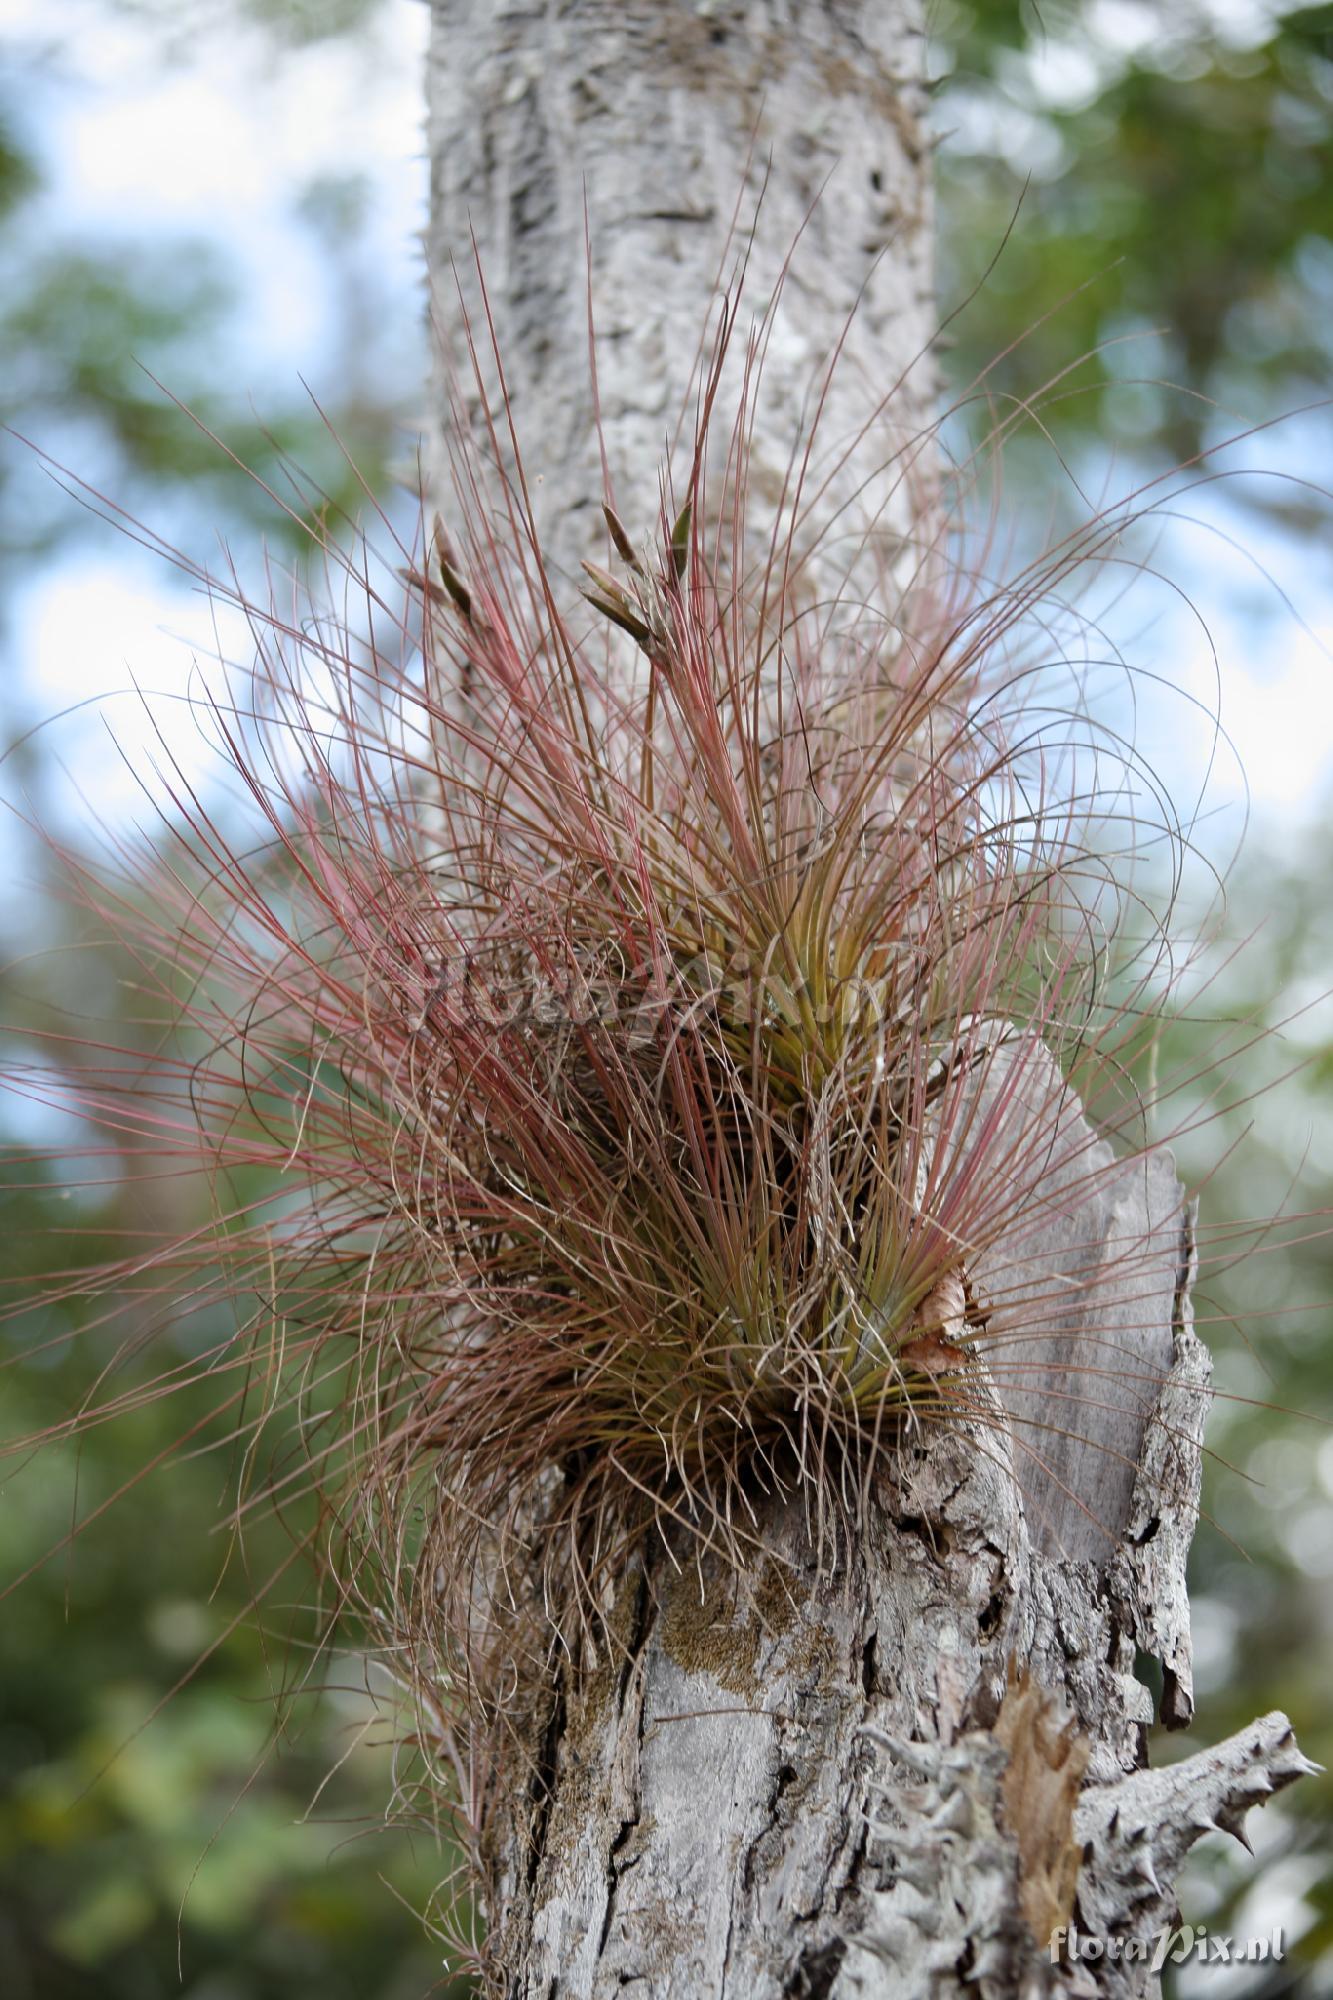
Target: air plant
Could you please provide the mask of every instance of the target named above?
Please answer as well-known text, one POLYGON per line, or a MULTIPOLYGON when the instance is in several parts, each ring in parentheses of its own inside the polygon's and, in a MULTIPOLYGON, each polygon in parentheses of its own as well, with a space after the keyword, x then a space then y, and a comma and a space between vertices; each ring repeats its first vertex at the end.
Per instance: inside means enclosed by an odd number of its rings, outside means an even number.
MULTIPOLYGON (((1061 594, 1151 500, 1106 514, 1001 585, 934 524, 899 540, 875 601, 829 591, 808 443, 775 516, 751 502, 746 441, 760 370, 749 365, 731 424, 718 421, 726 335, 713 358, 685 471, 605 512, 607 548, 576 595, 549 567, 508 437, 458 447, 449 527, 423 508, 397 602, 366 556, 316 541, 359 603, 342 615, 251 599, 234 577, 202 579, 249 618, 256 659, 213 688, 204 714, 244 810, 210 809, 170 764, 143 776, 161 831, 65 864, 76 893, 117 936, 163 1034, 149 1061, 83 1057, 74 1094, 83 1117, 216 1184, 214 1226, 66 1282, 148 1329, 223 1297, 238 1320, 207 1359, 152 1384, 156 1396, 207 1365, 227 1388, 244 1448, 235 1517, 316 1489, 334 1581, 423 1700, 423 1730, 456 1759, 470 1833, 484 1838, 486 1784, 474 1750, 512 1696, 515 1612, 567 1648, 612 1644, 613 1584, 636 1549, 745 1565, 762 1546, 765 1505, 795 1495, 828 1545, 857 1526, 883 1455, 937 1425, 1010 1436, 1019 1473, 1127 1361, 1108 1335, 1045 1418, 1016 1420, 1005 1399, 1084 1272, 1049 1286, 1023 1249, 1054 1203, 1076 1204, 1147 1153, 1153 1103, 1132 1081, 1162 1001, 1167 933, 1136 890, 1148 773, 1086 712, 1060 640, 1061 594), (1052 1194, 1048 1167, 1055 1148, 1075 1164, 1052 1194), (1079 1101, 1099 1128, 1068 1135, 1079 1101)), ((69 1428, 103 1420, 144 1392, 108 1381, 69 1428)), ((1122 1276, 1148 1252, 1124 1243, 1122 1276)))

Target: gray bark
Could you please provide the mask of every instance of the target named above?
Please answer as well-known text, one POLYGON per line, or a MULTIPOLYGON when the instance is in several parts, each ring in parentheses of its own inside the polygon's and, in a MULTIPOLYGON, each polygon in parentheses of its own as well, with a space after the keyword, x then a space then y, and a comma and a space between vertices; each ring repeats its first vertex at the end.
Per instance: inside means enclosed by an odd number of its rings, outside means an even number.
MULTIPOLYGON (((1217 1750, 1153 1773, 1144 1770, 1151 1698, 1135 1675, 1136 1650, 1162 1662, 1166 1724, 1192 1713, 1185 1559, 1196 1520, 1208 1362, 1191 1324, 1192 1223, 1167 1153, 1115 1172, 1052 1068, 1035 1062, 1033 1084, 1050 1110, 1041 1208, 969 1274, 988 1299, 996 1421, 911 1440, 881 1467, 868 1533, 815 1536, 798 1506, 768 1508, 764 1556, 742 1575, 657 1549, 634 1562, 608 1615, 618 1649, 575 1660, 558 1648, 516 1727, 511 1789, 494 1817, 484 1859, 496 1989, 529 2000, 617 1994, 688 2000, 1157 1991, 1143 1960, 1057 1967, 1044 1944, 1073 1891, 1082 1928, 1124 1940, 1149 1938, 1173 1913, 1172 1874, 1190 1843, 1304 1769, 1283 1717, 1269 1718, 1217 1750)), ((481 329, 475 236, 530 484, 549 549, 566 570, 601 547, 602 481, 587 360, 586 194, 603 431, 620 513, 637 533, 649 525, 735 211, 768 175, 757 249, 759 304, 805 224, 774 332, 756 442, 758 502, 775 506, 808 395, 864 287, 822 428, 835 460, 897 383, 893 406, 837 475, 834 489, 899 577, 929 468, 919 442, 930 416, 929 190, 918 0, 434 0, 430 133, 433 202, 428 261, 445 351, 438 388, 443 441, 452 370, 455 410, 477 420, 457 337, 465 316, 481 329), (904 444, 913 477, 860 484, 904 444)), ((436 457, 437 500, 449 514, 447 445, 436 457)), ((483 391, 495 402, 494 366, 483 352, 483 391)))
MULTIPOLYGON (((589 301, 597 340, 598 401, 616 505, 636 538, 655 524, 660 471, 673 442, 690 442, 697 364, 716 323, 716 297, 763 206, 746 292, 761 314, 798 237, 764 370, 763 419, 755 441, 755 499, 775 505, 822 370, 847 334, 820 428, 821 475, 826 477, 881 404, 887 405, 820 512, 848 508, 839 536, 900 534, 919 510, 908 495, 932 403, 931 209, 921 73, 925 33, 914 0, 434 0, 430 87, 432 210, 427 261, 441 356, 435 405, 443 433, 453 388, 473 411, 479 399, 462 335, 470 324, 488 402, 498 410, 498 385, 474 254, 475 242, 546 554, 576 576, 579 557, 604 548, 603 487, 588 350, 589 301)), ((441 444, 435 464, 438 498, 448 515, 448 448, 441 444)), ((744 334, 733 346, 734 371, 744 362, 744 334)))

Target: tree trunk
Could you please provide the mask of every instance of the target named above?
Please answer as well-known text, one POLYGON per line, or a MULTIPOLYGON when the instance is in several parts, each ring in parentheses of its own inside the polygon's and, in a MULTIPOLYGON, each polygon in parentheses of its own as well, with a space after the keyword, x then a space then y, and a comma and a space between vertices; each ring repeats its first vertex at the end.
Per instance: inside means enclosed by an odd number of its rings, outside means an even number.
MULTIPOLYGON (((868 1534, 769 1505, 763 1559, 742 1575, 660 1551, 634 1561, 609 1616, 621 1648, 610 1660, 571 1659, 555 1645, 511 1790, 487 1838, 485 1888, 497 1990, 530 2000, 631 1993, 645 2000, 1157 1991, 1157 1973, 1138 1949, 1174 1917, 1173 1874, 1191 1843, 1305 1769, 1284 1717, 1269 1717, 1221 1748, 1152 1774, 1144 1768, 1152 1700, 1134 1672, 1139 1651, 1162 1663, 1162 1722, 1183 1725, 1192 1713, 1185 1561, 1197 1510, 1208 1357, 1190 1328, 1191 1220, 1166 1153, 1115 1173, 1046 1059, 1031 1066, 1050 1132, 1044 1214, 990 1258, 1024 1274, 1004 1306, 1019 1336, 1025 1302, 1064 1284, 1071 1304, 993 1390, 1010 1423, 917 1438, 884 1459, 868 1534), (1135 1950, 1087 1964, 1047 1948, 1052 1931, 1071 1922, 1135 1950), (1091 1343, 1125 1360, 1094 1398, 1071 1396, 1091 1343)), ((588 300, 595 326, 601 430, 619 511, 637 533, 649 524, 738 211, 741 240, 764 188, 750 281, 763 301, 799 233, 768 355, 751 483, 757 507, 776 506, 813 385, 846 332, 819 433, 871 563, 902 571, 929 489, 930 204, 919 0, 434 0, 430 130, 433 202, 428 264, 443 343, 438 415, 477 403, 456 335, 466 319, 486 356, 488 310, 545 545, 565 572, 603 546, 603 480, 588 359, 588 300), (890 391, 892 403, 861 444, 854 442, 890 391)))
POLYGON ((475 333, 492 408, 498 401, 473 246, 483 265, 489 308, 547 555, 576 575, 579 557, 605 548, 602 474, 588 354, 590 292, 602 433, 618 506, 634 533, 652 526, 667 447, 694 416, 686 401, 720 286, 728 282, 762 201, 748 296, 765 304, 799 235, 766 365, 751 497, 776 501, 822 368, 847 333, 819 436, 834 459, 886 400, 886 412, 839 482, 839 499, 851 499, 857 474, 873 483, 852 502, 860 531, 902 532, 913 510, 900 466, 875 482, 891 455, 885 426, 908 456, 933 415, 931 209, 922 81, 924 30, 915 0, 543 0, 435 0, 430 79, 432 212, 427 265, 441 351, 436 417, 446 420, 452 385, 471 403, 475 388, 458 337, 465 317, 475 333))

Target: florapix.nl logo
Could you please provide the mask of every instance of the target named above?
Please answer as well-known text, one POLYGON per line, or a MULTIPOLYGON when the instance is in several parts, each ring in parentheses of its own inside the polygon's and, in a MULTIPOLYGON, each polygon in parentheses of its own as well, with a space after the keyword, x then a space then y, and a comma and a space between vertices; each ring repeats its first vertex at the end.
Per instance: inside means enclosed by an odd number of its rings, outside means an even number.
POLYGON ((1061 1926, 1052 1932, 1047 1949, 1052 1962, 1093 1964, 1102 1961, 1114 1963, 1145 1963, 1156 1973, 1169 1963, 1249 1964, 1282 1960, 1285 1954, 1282 1928, 1276 1928, 1268 1936, 1242 1939, 1219 1933, 1209 1933, 1206 1926, 1183 1925, 1163 1928, 1154 1935, 1134 1938, 1104 1937, 1084 1933, 1071 1926, 1061 1926))

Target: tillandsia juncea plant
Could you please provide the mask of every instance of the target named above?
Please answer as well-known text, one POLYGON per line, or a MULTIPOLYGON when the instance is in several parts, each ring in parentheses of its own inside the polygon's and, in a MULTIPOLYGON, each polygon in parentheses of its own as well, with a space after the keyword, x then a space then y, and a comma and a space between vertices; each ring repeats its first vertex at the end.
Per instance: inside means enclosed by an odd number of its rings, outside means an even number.
MULTIPOLYGON (((167 758, 143 779, 159 832, 65 864, 75 893, 114 932, 161 1034, 150 1060, 83 1056, 68 1095, 85 1118, 217 1183, 215 1226, 66 1281, 131 1320, 137 1345, 163 1316, 231 1300, 237 1320, 206 1358, 152 1383, 154 1397, 206 1368, 218 1377, 244 1447, 234 1519, 313 1490, 324 1504, 315 1539, 335 1590, 418 1699, 417 1737, 491 1886, 506 1795, 543 1783, 530 1694, 557 1653, 577 1679, 626 1662, 625 1577, 751 1575, 770 1556, 773 1508, 796 1507, 828 1575, 869 1531, 885 1467, 936 1434, 956 1433, 1021 1490, 1036 1547, 1108 1562, 1139 1465, 1123 1416, 1145 1426, 1173 1367, 1178 1196, 1132 1218, 1123 1191, 1158 1172, 1162 1106, 1182 1084, 1198 1118, 1198 1073, 1154 1078, 1148 1060, 1170 979, 1190 969, 1140 885, 1146 852, 1185 841, 1133 747, 1083 702, 1065 595, 1088 565, 1114 560, 1152 493, 1107 512, 1004 582, 990 580, 933 497, 866 595, 866 543, 848 537, 842 592, 826 582, 845 522, 814 475, 814 425, 776 507, 752 496, 747 444, 762 383, 763 327, 746 349, 734 408, 722 396, 739 306, 731 299, 700 386, 690 447, 653 494, 605 500, 606 549, 575 592, 546 562, 506 412, 478 440, 459 423, 449 523, 423 506, 416 537, 384 564, 315 536, 345 611, 194 572, 247 617, 255 657, 215 683, 200 716, 237 786, 230 814, 209 806, 167 758), (1113 1223, 1084 1243, 1074 1219, 1104 1208, 1113 1223)), ((1196 1374, 1160 1425, 1194 1435, 1207 1388, 1196 1374)), ((70 1431, 131 1405, 105 1378, 70 1431)), ((45 1064, 16 1086, 52 1091, 45 1064)))

